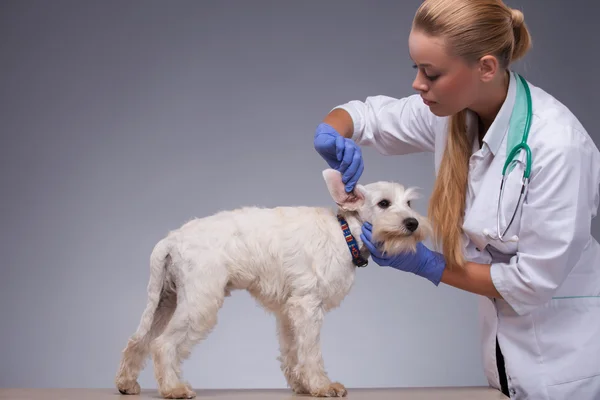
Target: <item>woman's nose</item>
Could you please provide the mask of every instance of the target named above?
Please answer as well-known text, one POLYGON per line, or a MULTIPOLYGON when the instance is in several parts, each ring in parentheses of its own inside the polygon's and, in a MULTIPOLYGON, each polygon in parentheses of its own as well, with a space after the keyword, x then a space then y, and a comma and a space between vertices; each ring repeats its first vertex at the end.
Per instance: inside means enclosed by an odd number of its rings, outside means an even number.
POLYGON ((417 91, 421 93, 423 92, 427 92, 428 90, 428 86, 419 78, 419 74, 417 74, 417 75, 413 81, 412 87, 417 91))

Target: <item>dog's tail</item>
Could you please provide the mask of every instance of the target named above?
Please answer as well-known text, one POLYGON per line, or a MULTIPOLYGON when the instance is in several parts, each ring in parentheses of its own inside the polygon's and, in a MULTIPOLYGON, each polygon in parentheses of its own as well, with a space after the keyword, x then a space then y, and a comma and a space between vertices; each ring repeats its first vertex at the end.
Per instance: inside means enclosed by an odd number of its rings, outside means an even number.
POLYGON ((147 287, 148 299, 147 304, 142 316, 137 332, 137 334, 143 337, 147 335, 152 328, 153 324, 157 323, 155 314, 161 302, 166 300, 164 292, 175 289, 170 288, 166 281, 167 270, 167 266, 170 250, 169 242, 165 239, 163 239, 155 245, 150 257, 150 275, 147 287))

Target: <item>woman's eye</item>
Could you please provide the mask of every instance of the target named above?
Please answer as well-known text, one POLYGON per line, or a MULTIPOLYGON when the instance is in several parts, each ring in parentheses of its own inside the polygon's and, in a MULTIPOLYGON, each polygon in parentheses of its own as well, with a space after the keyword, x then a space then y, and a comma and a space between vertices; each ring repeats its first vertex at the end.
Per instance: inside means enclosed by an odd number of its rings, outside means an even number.
MULTIPOLYGON (((433 82, 433 81, 437 80, 440 76, 441 75, 428 75, 424 70, 423 72, 423 76, 424 74, 425 78, 433 82)), ((418 69, 418 67, 415 63, 413 66, 414 69, 418 69)))
POLYGON ((381 200, 378 204, 379 207, 384 208, 384 209, 389 207, 390 206, 390 202, 389 201, 384 199, 385 200, 381 200))

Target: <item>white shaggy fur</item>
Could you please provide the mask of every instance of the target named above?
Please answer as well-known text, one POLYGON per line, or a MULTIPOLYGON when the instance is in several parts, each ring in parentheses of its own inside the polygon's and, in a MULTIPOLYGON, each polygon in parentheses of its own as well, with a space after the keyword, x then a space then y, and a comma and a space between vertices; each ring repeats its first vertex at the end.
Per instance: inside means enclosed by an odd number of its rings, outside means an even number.
POLYGON ((217 314, 231 290, 246 289, 259 303, 276 316, 281 355, 279 359, 282 371, 293 392, 322 397, 344 397, 347 392, 343 384, 331 382, 325 370, 320 347, 320 331, 325 313, 339 305, 352 287, 356 269, 336 215, 342 215, 346 220, 365 258, 369 255, 360 238, 362 221, 372 222, 374 239, 392 253, 404 250, 414 250, 416 243, 430 235, 431 229, 427 220, 410 208, 410 200, 416 198, 416 192, 397 183, 383 182, 361 185, 351 194, 345 193, 340 174, 334 170, 325 170, 323 174, 331 195, 338 206, 337 211, 314 207, 241 208, 190 221, 158 242, 151 255, 147 305, 138 328, 124 349, 115 384, 122 394, 138 394, 140 389, 137 379, 147 356, 151 352, 160 395, 166 398, 194 398, 195 394, 190 385, 181 380, 180 363, 190 355, 192 347, 206 337, 217 323, 217 314))

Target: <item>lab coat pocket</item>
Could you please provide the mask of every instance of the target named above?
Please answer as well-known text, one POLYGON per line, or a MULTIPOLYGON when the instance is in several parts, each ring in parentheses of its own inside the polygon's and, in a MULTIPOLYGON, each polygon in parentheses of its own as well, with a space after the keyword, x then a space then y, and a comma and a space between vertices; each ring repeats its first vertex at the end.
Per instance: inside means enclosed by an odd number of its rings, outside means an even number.
POLYGON ((600 392, 600 318, 600 297, 596 296, 554 298, 534 314, 535 333, 539 344, 540 353, 541 370, 545 377, 549 396, 553 399, 567 399, 588 400, 597 399, 600 392))
POLYGON ((600 375, 597 375, 582 379, 550 386, 547 391, 550 399, 560 399, 569 400, 573 399, 582 400, 597 400, 600 395, 600 375))

